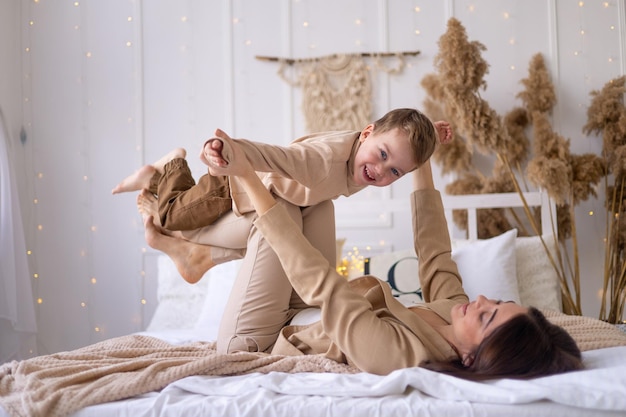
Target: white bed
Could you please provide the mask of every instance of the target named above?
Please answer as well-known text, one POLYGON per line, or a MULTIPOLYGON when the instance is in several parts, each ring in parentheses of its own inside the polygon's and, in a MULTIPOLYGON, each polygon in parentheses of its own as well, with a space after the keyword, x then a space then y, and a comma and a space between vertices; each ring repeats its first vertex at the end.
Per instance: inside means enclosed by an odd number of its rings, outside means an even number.
MULTIPOLYGON (((257 372, 234 376, 189 376, 171 383, 163 389, 127 399, 88 406, 70 415, 74 417, 117 416, 289 416, 455 416, 626 416, 626 334, 622 345, 583 352, 585 370, 577 372, 523 381, 501 379, 482 383, 464 381, 419 368, 403 369, 386 376, 361 373, 257 372)), ((514 231, 482 241, 455 239, 453 252, 470 293, 476 292, 538 306, 546 310, 558 310, 560 306, 558 284, 537 237, 519 239, 514 231), (489 262, 489 272, 483 266, 489 262)), ((146 334, 177 345, 200 340, 214 340, 217 325, 237 264, 226 265, 212 270, 200 286, 184 286, 168 259, 162 256, 159 260, 159 305, 146 334), (190 309, 189 297, 201 297, 203 301, 190 309), (200 318, 191 326, 180 328, 194 315, 200 318)), ((411 256, 411 250, 373 257, 368 267, 383 279, 392 264, 411 256)), ((456 208, 468 206, 490 207, 487 196, 445 198, 445 207, 456 208)), ((418 292, 409 289, 412 285, 398 268, 396 286, 403 288, 398 295, 407 303, 417 302, 418 292)), ((527 199, 531 205, 544 205, 544 219, 548 219, 553 208, 540 193, 529 193, 527 199)), ((520 200, 516 194, 496 196, 496 206, 511 206, 511 200, 520 200)), ((299 322, 309 322, 317 317, 314 309, 297 316, 299 322)), ((621 334, 610 325, 606 325, 613 336, 619 338, 621 334)), ((541 232, 549 239, 550 227, 541 232)), ((0 407, 0 417, 10 415, 0 407)))

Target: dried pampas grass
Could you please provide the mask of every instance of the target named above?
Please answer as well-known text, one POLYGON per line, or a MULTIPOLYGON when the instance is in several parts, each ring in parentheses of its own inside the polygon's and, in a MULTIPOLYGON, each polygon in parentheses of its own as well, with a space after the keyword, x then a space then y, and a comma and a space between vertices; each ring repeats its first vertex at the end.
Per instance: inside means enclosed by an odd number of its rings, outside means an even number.
MULTIPOLYGON (((601 90, 591 92, 592 101, 587 111, 587 123, 582 130, 588 134, 600 134, 603 142, 601 162, 588 162, 594 167, 585 172, 589 175, 598 175, 596 164, 601 163, 605 180, 605 205, 607 212, 605 254, 602 300, 600 318, 614 323, 622 319, 626 302, 626 108, 624 94, 626 94, 626 75, 607 82, 601 90)), ((584 196, 590 193, 583 189, 579 192, 584 196)))
MULTIPOLYGON (((439 40, 439 52, 433 61, 437 73, 427 75, 421 83, 428 95, 424 108, 431 117, 448 120, 455 128, 455 140, 451 145, 439 147, 433 157, 446 173, 455 173, 458 178, 446 187, 448 194, 467 194, 522 191, 529 188, 527 182, 546 191, 557 205, 556 228, 559 242, 555 260, 544 243, 549 257, 559 276, 563 293, 564 310, 571 314, 581 314, 579 262, 574 207, 591 196, 597 197, 597 186, 609 174, 616 178, 615 186, 607 188, 607 194, 615 196, 610 209, 616 220, 609 239, 618 242, 622 250, 621 266, 625 265, 623 259, 626 190, 623 181, 618 184, 617 179, 626 177, 626 113, 624 109, 625 77, 613 80, 601 91, 592 93, 593 101, 589 108, 589 121, 582 130, 586 133, 602 133, 604 148, 603 156, 589 154, 575 155, 570 152, 570 140, 555 132, 551 123, 551 112, 557 100, 549 72, 541 55, 537 53, 529 62, 528 77, 521 80, 522 90, 517 96, 523 104, 501 117, 479 93, 488 87, 484 78, 490 67, 481 54, 487 49, 482 43, 469 40, 464 27, 456 18, 448 21, 446 33, 439 40), (492 174, 486 175, 472 163, 479 155, 493 156, 492 174), (571 242, 573 255, 570 259, 566 240, 571 242)), ((503 210, 478 212, 479 237, 489 237, 499 234, 512 227, 524 228, 517 213, 503 210)), ((535 235, 539 230, 537 212, 526 207, 525 214, 535 235)), ((454 213, 455 224, 465 228, 466 213, 454 213)), ((626 278, 622 272, 622 298, 626 293, 626 278)))

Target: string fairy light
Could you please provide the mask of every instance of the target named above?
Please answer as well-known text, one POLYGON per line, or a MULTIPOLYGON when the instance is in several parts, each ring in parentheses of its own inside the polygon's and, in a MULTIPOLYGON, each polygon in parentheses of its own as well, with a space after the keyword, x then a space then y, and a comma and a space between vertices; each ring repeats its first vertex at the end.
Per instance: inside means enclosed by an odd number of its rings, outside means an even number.
POLYGON ((97 228, 94 224, 93 217, 93 201, 92 192, 93 186, 91 182, 91 145, 92 137, 90 123, 92 100, 90 87, 91 81, 89 70, 95 55, 89 42, 88 30, 89 10, 86 3, 76 1, 72 4, 78 11, 74 14, 75 18, 73 25, 77 42, 80 46, 79 52, 82 56, 78 70, 79 74, 76 81, 77 88, 80 92, 82 105, 79 121, 82 139, 78 153, 82 164, 81 168, 83 173, 79 175, 84 185, 81 189, 81 199, 87 215, 85 221, 87 225, 80 236, 82 240, 78 263, 79 271, 79 277, 83 275, 83 285, 79 286, 80 292, 78 296, 80 301, 72 305, 77 306, 84 316, 85 334, 89 343, 101 340, 97 330, 98 326, 94 323, 97 321, 96 312, 92 307, 97 305, 98 296, 96 287, 97 279, 95 275, 94 256, 94 237, 97 232, 97 228))
MULTIPOLYGON (((32 130, 33 104, 30 98, 32 94, 32 43, 33 31, 36 30, 32 9, 40 0, 35 0, 34 3, 26 2, 21 2, 21 15, 26 17, 21 36, 21 66, 23 73, 21 82, 22 112, 23 123, 20 133, 20 140, 23 146, 32 148, 32 130)), ((25 228, 26 251, 28 267, 33 272, 31 276, 31 288, 34 305, 36 322, 40 324, 41 314, 41 306, 44 301, 41 295, 40 278, 38 263, 37 249, 40 238, 39 228, 25 228)), ((34 176, 31 189, 33 206, 28 224, 34 224, 39 225, 38 213, 35 207, 39 203, 38 194, 40 181, 43 177, 42 172, 34 176)), ((37 345, 42 345, 37 333, 33 340, 33 344, 28 351, 31 355, 37 354, 37 345)), ((28 160, 24 166, 32 166, 32 152, 24 152, 28 160)))
MULTIPOLYGON (((143 71, 143 63, 141 53, 134 52, 133 68, 132 71, 135 76, 135 81, 134 85, 137 90, 134 95, 137 99, 135 110, 135 114, 129 114, 127 118, 127 124, 135 126, 135 133, 134 137, 136 138, 135 149, 139 156, 140 166, 146 163, 144 151, 146 149, 144 132, 142 122, 143 113, 141 100, 139 98, 143 95, 141 75, 143 71)), ((127 22, 131 25, 129 28, 130 36, 134 39, 129 39, 126 44, 127 48, 136 47, 139 52, 141 49, 141 41, 142 31, 140 17, 142 13, 141 9, 142 5, 140 1, 132 0, 132 11, 127 18, 127 22)), ((146 315, 144 307, 146 305, 140 301, 145 299, 146 286, 145 265, 146 259, 145 255, 147 251, 145 247, 141 247, 139 250, 141 254, 141 268, 138 275, 137 283, 140 295, 139 312, 134 316, 139 318, 138 323, 144 330, 146 323, 146 315)), ((187 10, 180 17, 180 24, 185 25, 182 27, 188 27, 189 17, 194 15, 187 10)), ((133 216, 133 222, 138 229, 143 229, 143 224, 137 221, 135 216, 133 216)), ((181 45, 181 54, 185 54, 186 44, 184 49, 181 45)))

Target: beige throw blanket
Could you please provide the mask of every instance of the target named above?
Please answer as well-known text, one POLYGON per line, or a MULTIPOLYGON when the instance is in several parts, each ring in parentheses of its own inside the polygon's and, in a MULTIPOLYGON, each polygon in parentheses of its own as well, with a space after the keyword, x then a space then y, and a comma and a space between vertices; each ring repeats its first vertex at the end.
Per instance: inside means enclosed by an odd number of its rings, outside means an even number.
MULTIPOLYGON (((132 335, 108 340, 73 351, 37 357, 19 362, 14 361, 0 366, 0 403, 12 417, 54 417, 65 416, 89 405, 118 400, 161 389, 172 382, 190 375, 212 375, 217 376, 238 375, 255 372, 313 372, 358 373, 357 369, 317 355, 284 356, 253 353, 217 354, 214 343, 198 342, 181 346, 175 346, 152 337, 132 335)), ((563 327, 573 336, 582 351, 626 345, 626 335, 614 326, 589 317, 569 316, 545 309, 544 314, 554 323, 563 327)))
POLYGON ((4 364, 0 368, 0 403, 11 416, 46 417, 65 416, 89 405, 118 400, 161 389, 173 381, 192 375, 237 375, 255 372, 315 372, 356 373, 356 369, 319 356, 283 356, 254 353, 217 354, 214 343, 198 342, 182 346, 175 346, 152 337, 132 335, 108 340, 72 351, 37 357, 23 361, 4 364))

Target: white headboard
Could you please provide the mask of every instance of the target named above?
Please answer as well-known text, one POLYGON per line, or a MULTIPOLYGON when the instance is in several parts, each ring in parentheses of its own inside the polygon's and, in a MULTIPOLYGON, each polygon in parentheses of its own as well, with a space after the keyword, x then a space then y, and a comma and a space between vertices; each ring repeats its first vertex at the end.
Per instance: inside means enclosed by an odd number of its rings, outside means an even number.
POLYGON ((511 208, 524 207, 524 200, 529 207, 541 207, 541 233, 545 236, 553 233, 552 226, 556 219, 556 208, 553 202, 549 198, 546 192, 538 191, 523 193, 523 198, 517 193, 502 193, 486 194, 464 195, 448 195, 442 194, 443 203, 448 221, 449 228, 452 228, 454 224, 452 220, 452 210, 467 210, 468 216, 468 240, 474 240, 478 239, 477 214, 477 209, 492 208, 511 208))
MULTIPOLYGON (((556 208, 554 202, 550 200, 547 193, 542 191, 523 192, 523 199, 517 192, 511 193, 475 194, 465 195, 450 195, 442 193, 442 198, 446 216, 451 234, 453 237, 454 223, 452 217, 452 210, 468 210, 468 240, 477 240, 477 209, 494 208, 524 208, 524 200, 529 207, 541 207, 541 234, 545 236, 553 233, 552 224, 556 224, 556 208)), ((410 212, 410 202, 408 198, 390 198, 376 201, 376 209, 382 212, 410 212)), ((358 217, 359 212, 372 209, 367 205, 363 205, 361 201, 349 201, 345 198, 341 203, 336 205, 336 214, 345 218, 349 216, 358 217)))

